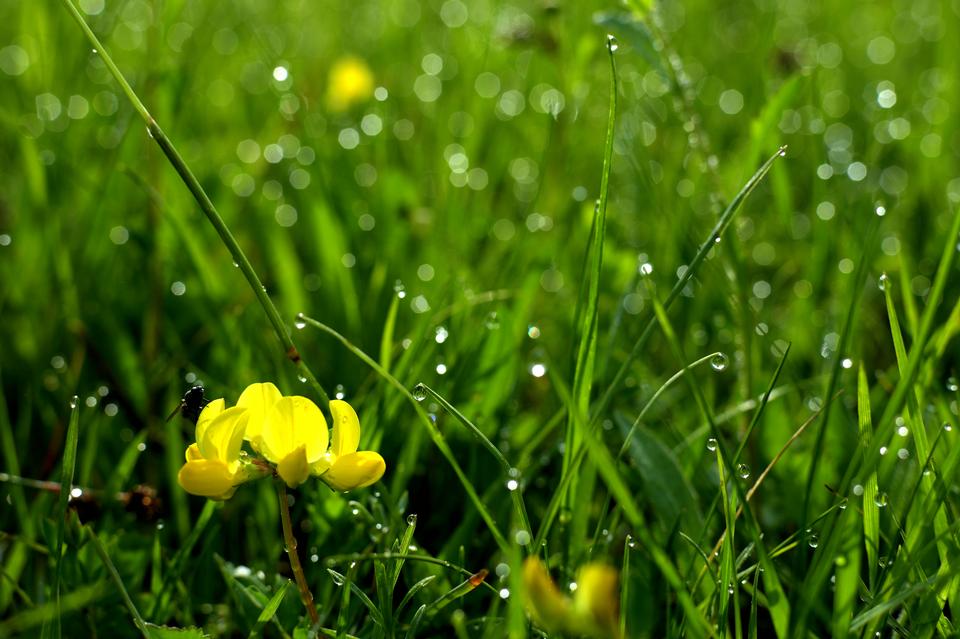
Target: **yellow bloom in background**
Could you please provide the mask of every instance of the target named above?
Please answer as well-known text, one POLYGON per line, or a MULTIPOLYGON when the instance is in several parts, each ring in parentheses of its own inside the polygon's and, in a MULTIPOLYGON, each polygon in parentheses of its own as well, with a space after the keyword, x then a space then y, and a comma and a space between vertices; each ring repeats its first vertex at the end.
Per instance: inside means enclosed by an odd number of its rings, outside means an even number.
POLYGON ((374 89, 374 78, 372 72, 366 63, 360 58, 349 56, 337 60, 330 70, 326 99, 328 108, 332 111, 345 111, 355 104, 369 99, 374 89))
POLYGON ((188 493, 220 500, 230 498, 238 485, 248 478, 241 468, 240 454, 245 428, 249 418, 247 410, 241 407, 226 409, 224 399, 211 401, 200 414, 196 427, 196 443, 190 445, 186 452, 186 463, 178 473, 178 482, 188 493))
POLYGON ((332 442, 328 453, 323 459, 313 465, 312 471, 335 490, 344 491, 369 486, 381 478, 385 471, 385 461, 378 453, 370 451, 357 451, 360 435, 359 419, 355 411, 347 402, 340 400, 332 400, 329 405, 334 422, 332 442))
POLYGON ((619 639, 619 604, 620 594, 618 574, 614 568, 600 563, 592 563, 582 566, 577 575, 577 588, 572 599, 562 594, 551 578, 547 569, 538 557, 530 556, 524 562, 523 577, 531 614, 539 625, 550 632, 564 632, 577 635, 585 635, 599 639, 619 639))

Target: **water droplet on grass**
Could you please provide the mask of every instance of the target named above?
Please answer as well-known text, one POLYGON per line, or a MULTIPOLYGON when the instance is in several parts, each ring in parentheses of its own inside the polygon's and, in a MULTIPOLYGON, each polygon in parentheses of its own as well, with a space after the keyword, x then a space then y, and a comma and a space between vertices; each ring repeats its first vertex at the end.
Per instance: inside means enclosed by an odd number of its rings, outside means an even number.
POLYGON ((406 521, 409 526, 415 526, 417 523, 417 515, 415 514, 411 514, 407 516, 406 521))
POLYGON ((74 395, 71 399, 69 403, 69 405, 71 409, 75 409, 77 407, 78 403, 78 396, 74 395))
POLYGON ((419 402, 424 400, 427 396, 427 392, 426 387, 422 384, 417 384, 414 388, 412 392, 413 397, 419 402))
POLYGON ((747 479, 750 477, 751 471, 750 467, 746 463, 741 463, 737 465, 736 471, 738 476, 742 479, 747 479))
POLYGON ((718 444, 716 438, 711 437, 707 439, 706 446, 707 450, 712 452, 716 451, 718 444))
POLYGON ((889 279, 886 273, 883 273, 879 278, 877 282, 878 288, 882 291, 886 290, 887 284, 888 286, 889 279))
POLYGON ((879 508, 883 508, 887 506, 888 502, 888 498, 886 492, 879 492, 874 499, 875 505, 879 508))
POLYGON ((725 370, 728 364, 728 358, 726 354, 722 353, 717 353, 710 359, 710 364, 713 369, 717 371, 721 371, 725 370))
POLYGON ((946 389, 951 392, 955 392, 960 388, 960 384, 956 377, 949 377, 946 384, 946 389))
POLYGON ((301 313, 296 316, 295 320, 294 325, 296 329, 301 330, 306 327, 306 322, 304 319, 304 315, 301 313))
POLYGON ((615 36, 608 34, 607 37, 607 46, 610 52, 615 52, 619 49, 619 44, 615 36))

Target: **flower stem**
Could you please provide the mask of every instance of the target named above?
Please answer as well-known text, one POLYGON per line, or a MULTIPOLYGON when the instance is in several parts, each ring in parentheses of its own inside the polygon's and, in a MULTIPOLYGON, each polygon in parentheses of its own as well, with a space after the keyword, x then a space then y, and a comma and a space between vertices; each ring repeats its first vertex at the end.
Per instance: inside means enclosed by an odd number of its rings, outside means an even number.
POLYGON ((85 21, 71 0, 61 0, 74 18, 92 45, 95 53, 99 55, 137 112, 145 122, 148 135, 155 140, 183 181, 218 234, 253 291, 278 337, 287 357, 297 366, 301 378, 308 381, 322 402, 323 411, 329 403, 329 396, 301 358, 289 331, 250 262, 197 179, 173 144, 146 108, 104 47, 85 21))
POLYGON ((313 596, 306 581, 302 566, 299 560, 297 549, 297 542, 293 532, 288 499, 285 485, 282 480, 276 480, 277 492, 279 500, 282 525, 284 536, 284 544, 296 582, 301 594, 301 598, 314 625, 319 624, 319 616, 316 609, 313 596))

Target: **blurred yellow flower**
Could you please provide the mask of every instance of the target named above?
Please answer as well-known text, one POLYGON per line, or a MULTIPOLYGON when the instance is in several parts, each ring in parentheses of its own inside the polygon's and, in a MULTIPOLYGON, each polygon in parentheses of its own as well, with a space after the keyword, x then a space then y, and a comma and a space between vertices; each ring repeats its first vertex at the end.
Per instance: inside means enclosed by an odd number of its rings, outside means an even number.
POLYGON ((372 95, 374 88, 374 80, 372 72, 366 62, 359 58, 351 56, 347 56, 336 61, 330 70, 327 92, 327 105, 330 110, 340 112, 348 109, 356 103, 366 101, 372 95))
POLYGON ((238 485, 247 479, 246 473, 241 472, 240 452, 245 429, 249 416, 245 408, 237 407, 226 409, 223 398, 209 403, 200 414, 196 427, 196 443, 191 444, 186 451, 186 463, 178 473, 178 482, 188 493, 220 500, 231 498, 238 485))
POLYGON ((619 602, 620 594, 617 571, 609 566, 597 563, 586 564, 579 570, 576 581, 577 588, 572 599, 562 594, 551 578, 547 569, 538 557, 530 556, 524 562, 523 577, 531 614, 539 625, 550 632, 561 632, 592 637, 599 639, 619 639, 619 602))

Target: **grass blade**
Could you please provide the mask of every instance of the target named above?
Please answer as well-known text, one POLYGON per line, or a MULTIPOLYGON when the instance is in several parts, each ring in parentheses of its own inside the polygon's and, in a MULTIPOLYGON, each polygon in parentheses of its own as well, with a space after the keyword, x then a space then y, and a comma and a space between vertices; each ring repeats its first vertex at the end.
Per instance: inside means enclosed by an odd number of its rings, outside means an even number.
POLYGON ((67 521, 67 511, 73 485, 79 435, 79 416, 78 397, 74 396, 70 404, 71 409, 63 452, 61 478, 57 509, 56 546, 54 550, 55 569, 53 587, 53 594, 57 612, 52 629, 44 623, 43 636, 50 636, 47 632, 53 632, 52 636, 59 638, 61 634, 60 591, 63 567, 63 550, 67 521))

